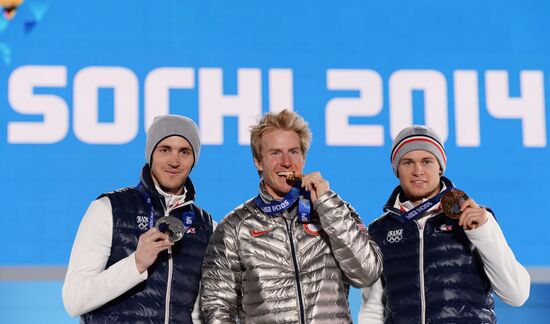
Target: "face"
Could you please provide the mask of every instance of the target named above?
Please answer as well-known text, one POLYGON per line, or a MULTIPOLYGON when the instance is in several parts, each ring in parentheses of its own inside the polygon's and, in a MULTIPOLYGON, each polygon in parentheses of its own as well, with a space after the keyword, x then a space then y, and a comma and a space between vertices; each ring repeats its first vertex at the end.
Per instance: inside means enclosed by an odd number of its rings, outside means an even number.
POLYGON ((287 174, 301 175, 305 162, 305 158, 300 145, 300 137, 296 132, 283 130, 274 129, 264 133, 260 141, 261 145, 260 159, 254 159, 256 167, 262 175, 267 192, 275 199, 281 199, 293 188, 286 181, 287 174))
POLYGON ((439 163, 435 156, 427 151, 420 150, 417 150, 406 153, 400 160, 398 166, 398 173, 401 187, 409 200, 417 205, 425 198, 431 198, 438 194, 440 190, 440 168, 439 163))
POLYGON ((179 136, 170 136, 159 142, 152 154, 152 158, 151 175, 155 183, 165 192, 178 195, 183 193, 183 188, 194 162, 194 157, 192 148, 187 140, 179 136))

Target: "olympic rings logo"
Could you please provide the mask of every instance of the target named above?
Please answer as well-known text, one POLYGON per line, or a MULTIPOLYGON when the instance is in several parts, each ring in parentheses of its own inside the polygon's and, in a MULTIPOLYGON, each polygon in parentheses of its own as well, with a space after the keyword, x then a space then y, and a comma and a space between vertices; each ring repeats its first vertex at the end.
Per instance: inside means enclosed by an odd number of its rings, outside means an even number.
POLYGON ((398 229, 396 230, 388 231, 386 239, 389 243, 396 243, 400 241, 403 237, 403 229, 398 229))

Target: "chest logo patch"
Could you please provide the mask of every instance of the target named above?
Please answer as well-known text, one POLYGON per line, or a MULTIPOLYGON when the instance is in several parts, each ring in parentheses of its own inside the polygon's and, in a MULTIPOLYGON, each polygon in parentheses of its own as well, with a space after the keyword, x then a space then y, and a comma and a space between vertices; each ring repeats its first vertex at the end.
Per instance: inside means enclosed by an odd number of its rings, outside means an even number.
POLYGON ((272 229, 263 230, 257 231, 259 230, 252 229, 250 232, 253 237, 258 237, 266 234, 272 231, 272 229))
POLYGON ((318 236, 320 230, 316 225, 308 223, 303 225, 304 227, 304 231, 308 234, 314 236, 318 236))
POLYGON ((435 228, 435 232, 437 232, 448 233, 453 231, 453 225, 451 224, 442 224, 435 228))
POLYGON ((396 243, 400 241, 403 237, 403 229, 398 229, 394 230, 388 231, 386 239, 389 243, 396 243))
POLYGON ((136 218, 137 225, 140 230, 146 230, 148 226, 149 217, 147 216, 143 216, 138 215, 136 218))

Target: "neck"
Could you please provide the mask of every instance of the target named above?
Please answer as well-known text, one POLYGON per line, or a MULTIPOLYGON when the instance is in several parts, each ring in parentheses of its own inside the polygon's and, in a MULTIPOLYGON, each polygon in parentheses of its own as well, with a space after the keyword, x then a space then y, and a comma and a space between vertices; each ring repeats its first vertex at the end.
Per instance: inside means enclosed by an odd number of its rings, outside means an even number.
POLYGON ((163 192, 158 192, 162 194, 180 195, 184 194, 185 190, 185 183, 176 190, 177 189, 170 189, 165 187, 161 185, 152 173, 151 172, 151 177, 154 183, 154 184, 157 188, 157 190, 159 189, 163 192))
POLYGON ((438 186, 433 192, 423 197, 412 197, 409 195, 405 193, 404 194, 405 199, 409 200, 413 205, 415 207, 419 205, 425 201, 430 199, 436 196, 441 190, 440 186, 438 186))
POLYGON ((265 185, 266 184, 262 181, 260 185, 264 192, 270 196, 273 200, 278 201, 282 199, 283 199, 286 194, 284 194, 281 196, 280 196, 274 191, 269 187, 265 185))

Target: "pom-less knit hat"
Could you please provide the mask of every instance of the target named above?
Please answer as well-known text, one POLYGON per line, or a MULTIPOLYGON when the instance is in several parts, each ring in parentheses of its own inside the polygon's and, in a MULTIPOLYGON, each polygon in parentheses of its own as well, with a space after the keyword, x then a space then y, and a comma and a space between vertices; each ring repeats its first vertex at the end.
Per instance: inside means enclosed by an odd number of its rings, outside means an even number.
POLYGON ((196 165, 199 159, 200 151, 200 146, 199 131, 197 126, 193 120, 187 117, 176 115, 164 115, 162 116, 157 116, 147 131, 147 135, 145 149, 145 161, 151 165, 152 161, 152 155, 155 148, 162 140, 170 136, 180 136, 186 139, 190 144, 193 150, 194 158, 193 167, 196 165))
POLYGON ((446 166, 446 155, 444 147, 439 137, 435 131, 429 127, 418 125, 414 125, 400 130, 393 143, 390 157, 393 170, 395 175, 398 176, 398 165, 401 158, 407 153, 416 150, 422 150, 433 154, 438 161, 441 169, 441 174, 444 173, 446 166))

